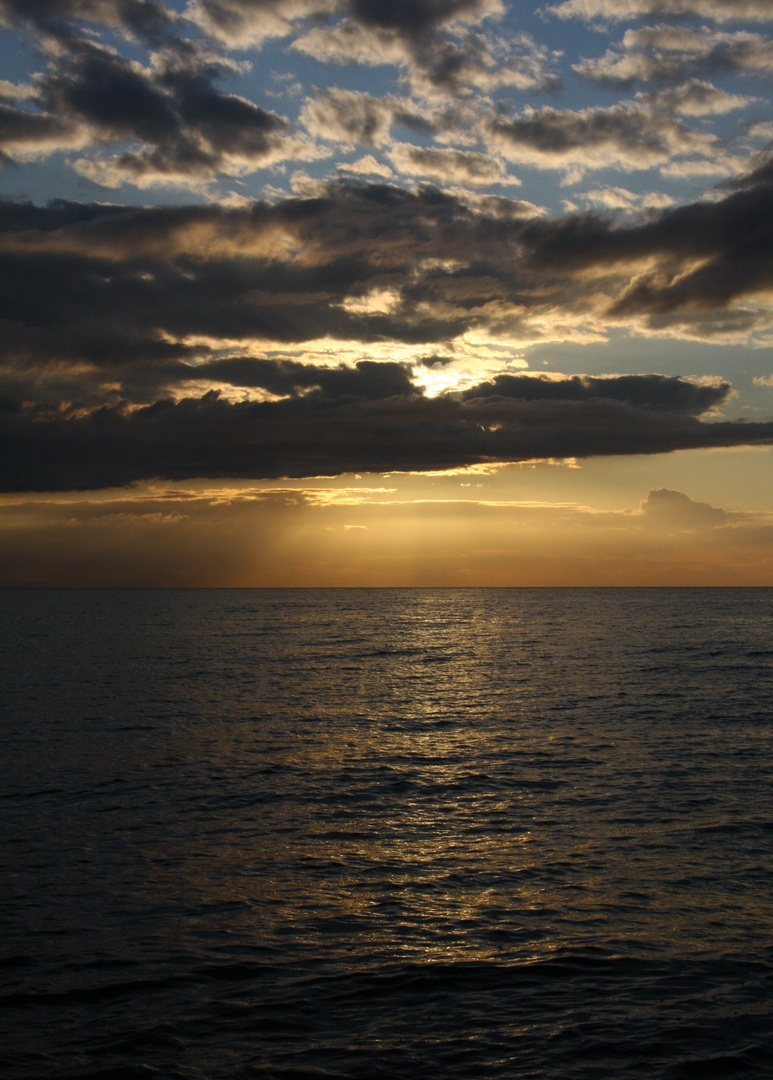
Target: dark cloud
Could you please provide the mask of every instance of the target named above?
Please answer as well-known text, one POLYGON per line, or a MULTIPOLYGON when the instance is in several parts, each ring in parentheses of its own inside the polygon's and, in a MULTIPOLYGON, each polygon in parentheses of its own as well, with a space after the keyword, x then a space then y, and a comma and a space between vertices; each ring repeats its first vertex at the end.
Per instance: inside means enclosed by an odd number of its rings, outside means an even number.
POLYGON ((773 70, 773 44, 767 36, 747 31, 726 32, 704 27, 697 29, 666 24, 635 29, 627 31, 620 46, 607 51, 603 57, 584 60, 573 67, 577 73, 593 82, 614 87, 629 87, 634 84, 651 82, 675 85, 687 80, 726 74, 755 74, 769 75, 773 70))
POLYGON ((154 0, 0 0, 0 21, 9 24, 29 23, 60 39, 69 37, 72 31, 69 25, 72 21, 81 21, 125 30, 153 44, 167 40, 167 34, 177 21, 173 12, 165 5, 154 0))
POLYGON ((286 36, 292 33, 298 22, 311 17, 329 17, 336 8, 336 0, 192 0, 188 9, 189 15, 211 35, 232 47, 242 47, 252 44, 257 44, 270 37, 286 36))
POLYGON ((651 103, 653 107, 663 109, 669 112, 692 117, 705 117, 725 114, 748 106, 754 99, 739 95, 730 94, 719 89, 710 83, 692 78, 686 82, 658 92, 652 95, 636 95, 641 101, 651 103))
POLYGON ((730 512, 703 502, 695 501, 682 492, 664 488, 650 491, 641 508, 647 525, 663 526, 672 528, 697 529, 717 528, 738 521, 743 521, 747 515, 730 512))
POLYGON ((753 163, 752 167, 740 175, 722 182, 719 187, 735 190, 760 188, 764 190, 773 185, 773 157, 769 154, 763 154, 753 163))
POLYGON ((276 361, 263 358, 235 357, 187 367, 178 366, 172 371, 181 381, 185 378, 205 379, 247 388, 259 388, 279 396, 298 396, 311 391, 329 399, 350 397, 373 400, 403 395, 411 396, 417 394, 404 365, 390 362, 359 361, 353 368, 342 366, 331 368, 285 360, 276 361))
POLYGON ((410 39, 421 39, 438 27, 461 17, 477 21, 482 15, 491 11, 491 6, 479 0, 350 0, 352 15, 365 25, 394 31, 410 39))
POLYGON ((395 143, 389 152, 389 158, 400 173, 425 177, 443 183, 475 186, 501 182, 505 181, 505 173, 501 163, 490 155, 448 148, 427 148, 404 143, 395 143))
POLYGON ((668 17, 697 16, 719 22, 748 21, 767 22, 773 20, 773 11, 769 0, 564 0, 564 2, 551 6, 546 10, 562 18, 572 18, 614 20, 628 20, 651 15, 668 17))
POLYGON ((157 59, 154 69, 142 69, 106 51, 86 44, 68 58, 67 66, 41 82, 40 97, 52 113, 89 125, 105 143, 131 139, 144 145, 107 162, 95 163, 87 171, 90 177, 111 185, 126 180, 163 180, 168 176, 185 182, 189 177, 207 179, 218 172, 235 173, 255 168, 282 155, 282 138, 288 126, 284 120, 235 95, 224 93, 214 86, 222 71, 218 64, 189 51, 172 50, 157 59))
POLYGON ((433 131, 433 125, 412 109, 409 102, 389 97, 378 98, 366 93, 337 88, 332 88, 308 100, 301 114, 301 121, 313 136, 349 144, 362 144, 374 147, 383 145, 389 141, 392 125, 398 123, 427 132, 433 131))
POLYGON ((418 365, 429 368, 444 367, 454 362, 455 357, 447 355, 431 354, 421 358, 418 362, 418 365))
POLYGON ((646 169, 666 163, 672 158, 696 153, 704 155, 712 149, 714 142, 709 136, 691 129, 660 109, 652 108, 647 102, 629 103, 580 110, 560 110, 550 107, 528 110, 513 119, 502 114, 493 118, 485 126, 484 133, 488 142, 510 160, 539 167, 582 171, 600 167, 614 167, 626 170, 646 169))
POLYGON ((171 26, 171 16, 162 20, 163 9, 144 3, 79 3, 71 2, 6 10, 6 16, 27 21, 46 65, 25 92, 26 102, 0 106, 0 150, 7 158, 41 156, 57 150, 124 144, 125 148, 109 159, 86 157, 75 163, 76 169, 98 183, 113 187, 127 181, 143 186, 169 182, 187 184, 205 182, 220 173, 235 174, 250 171, 293 152, 286 144, 287 121, 243 98, 220 90, 216 83, 234 70, 232 64, 169 32, 155 42, 157 49, 146 67, 82 31, 81 24, 66 19, 94 19, 131 28, 171 26))
POLYGON ((528 260, 535 268, 583 271, 653 259, 656 265, 636 274, 607 312, 612 317, 723 310, 738 299, 763 294, 773 286, 773 189, 764 166, 756 176, 749 177, 745 188, 720 201, 694 203, 667 210, 641 224, 614 227, 606 220, 588 215, 523 227, 533 238, 532 252, 528 260))
POLYGON ((53 114, 71 118, 71 123, 84 122, 106 140, 134 139, 155 143, 173 138, 180 124, 172 95, 165 93, 161 81, 135 64, 117 55, 114 51, 83 41, 64 58, 56 63, 50 75, 38 78, 38 102, 53 114))
MULTIPOLYGON (((475 242, 481 255, 502 245, 499 222, 477 216, 457 201, 430 191, 412 193, 384 187, 356 188, 332 187, 325 198, 289 201, 274 208, 260 203, 250 210, 224 210, 218 207, 86 212, 57 205, 46 214, 18 204, 7 204, 0 213, 7 229, 0 244, 0 273, 5 284, 0 301, 7 343, 26 335, 28 349, 34 352, 36 338, 58 334, 66 357, 83 347, 83 359, 101 364, 89 342, 185 339, 191 336, 297 342, 328 336, 366 343, 389 339, 413 342, 443 342, 467 328, 475 317, 474 279, 466 303, 451 309, 432 302, 444 287, 443 275, 432 269, 438 259, 469 252, 475 242), (393 309, 371 311, 347 303, 385 286, 395 288, 393 309), (418 265, 424 258, 431 261, 425 273, 418 265), (423 290, 427 304, 415 303, 423 290), (301 259, 291 257, 295 249, 304 252, 301 259)), ((124 360, 116 346, 114 365, 124 360)))
POLYGON ((556 89, 560 84, 550 70, 554 57, 524 34, 505 40, 480 27, 484 21, 503 14, 499 0, 319 0, 196 0, 186 10, 208 34, 234 48, 258 44, 271 37, 293 37, 292 47, 325 62, 397 65, 414 89, 467 96, 475 89, 485 91, 508 86, 523 89, 556 89))
POLYGON ((490 86, 522 83, 521 87, 545 85, 551 81, 541 64, 543 57, 539 50, 529 49, 520 54, 498 55, 493 42, 480 33, 455 34, 451 39, 446 32, 459 24, 477 24, 487 17, 498 14, 498 5, 490 0, 349 0, 349 21, 387 42, 396 39, 405 46, 409 65, 415 68, 414 79, 425 80, 431 86, 463 92, 473 85, 490 86))
POLYGON ((0 103, 0 163, 9 164, 18 158, 28 156, 46 155, 58 150, 78 147, 84 142, 84 136, 69 119, 49 114, 38 114, 11 104, 0 103))
POLYGON ((507 288, 519 303, 528 302, 530 280, 542 314, 547 283, 557 281, 565 291, 594 264, 614 268, 633 253, 694 260, 696 243, 719 259, 743 234, 736 227, 760 192, 755 186, 716 202, 662 215, 649 225, 625 229, 591 216, 556 222, 497 217, 435 192, 333 185, 323 197, 235 211, 209 206, 123 211, 59 203, 46 210, 13 202, 0 208, 0 266, 5 286, 0 298, 5 379, 0 389, 8 404, 2 420, 3 485, 10 490, 109 486, 160 475, 183 480, 198 477, 268 477, 435 468, 546 457, 663 452, 679 448, 770 442, 773 426, 704 422, 699 415, 727 401, 727 382, 698 383, 658 376, 555 379, 503 375, 462 395, 428 398, 416 391, 403 365, 362 362, 355 367, 317 367, 292 360, 213 354, 219 337, 297 341, 326 334, 361 341, 444 339, 475 323, 495 295, 500 303, 507 288), (234 403, 209 395, 199 399, 155 400, 201 381, 272 394, 285 400, 234 403), (347 310, 346 298, 392 285, 398 298, 391 312, 347 310))
POLYGON ((155 392, 191 375, 186 365, 238 359, 237 341, 248 359, 261 349, 324 339, 360 343, 363 353, 388 341, 428 345, 441 355, 452 340, 469 331, 539 336, 547 320, 588 317, 642 320, 653 328, 688 326, 695 333, 745 334, 764 324, 765 310, 742 304, 773 288, 773 188, 763 167, 742 188, 718 199, 654 213, 645 220, 621 223, 592 213, 555 220, 517 217, 507 199, 476 206, 430 189, 408 191, 383 185, 328 184, 318 197, 232 209, 212 205, 143 209, 53 204, 46 209, 19 202, 0 202, 0 390, 27 400, 51 399, 45 388, 54 371, 73 380, 68 401, 92 401, 105 381, 128 401, 147 402, 155 392))
MULTIPOLYGON (((500 40, 490 31, 439 25, 417 36, 404 34, 392 26, 370 25, 350 16, 331 26, 313 29, 295 40, 293 47, 322 62, 357 63, 378 66, 389 63, 401 69, 404 80, 423 98, 471 98, 477 91, 486 93, 505 88, 556 91, 562 85, 550 68, 555 59, 548 50, 523 34, 514 39, 500 40)), ((481 10, 481 18, 490 13, 497 14, 496 5, 491 5, 491 12, 481 10)))
POLYGON ((39 206, 26 199, 0 198, 0 233, 15 233, 31 235, 59 230, 94 221, 106 221, 112 215, 120 217, 126 214, 126 208, 117 205, 91 204, 78 203, 61 199, 53 200, 45 206, 39 206))
POLYGON ((463 395, 465 399, 501 397, 529 401, 556 401, 587 402, 600 399, 621 402, 636 408, 679 413, 698 416, 722 404, 727 400, 731 390, 730 384, 723 381, 694 382, 660 375, 598 376, 579 375, 561 378, 542 376, 501 374, 491 381, 468 389, 463 395))
POLYGON ((442 28, 457 22, 476 22, 497 11, 497 4, 487 0, 345 0, 344 4, 335 0, 197 0, 191 7, 192 15, 212 34, 231 44, 243 44, 260 41, 268 36, 288 36, 302 21, 313 17, 330 19, 339 14, 364 27, 394 35, 403 41, 422 42, 442 28))
POLYGON ((296 477, 361 472, 437 469, 548 457, 657 453, 678 449, 773 443, 773 424, 705 423, 679 412, 636 408, 617 400, 598 398, 587 401, 523 400, 496 398, 462 401, 445 396, 432 399, 405 395, 376 399, 314 396, 269 403, 229 404, 211 393, 198 400, 164 401, 128 413, 105 407, 85 416, 42 418, 14 411, 0 416, 0 487, 5 491, 83 489, 115 486, 160 476, 175 480, 226 477, 296 477))

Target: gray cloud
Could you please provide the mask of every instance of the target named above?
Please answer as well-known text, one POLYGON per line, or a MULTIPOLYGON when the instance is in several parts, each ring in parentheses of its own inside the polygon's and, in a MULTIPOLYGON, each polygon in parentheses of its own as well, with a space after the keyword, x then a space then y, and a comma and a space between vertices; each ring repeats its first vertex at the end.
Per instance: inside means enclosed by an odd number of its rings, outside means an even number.
POLYGON ((368 25, 356 19, 347 18, 331 26, 317 27, 294 41, 293 48, 312 56, 321 62, 378 66, 388 63, 401 69, 404 78, 415 92, 423 97, 470 97, 476 92, 489 93, 501 88, 554 91, 562 85, 551 69, 554 61, 549 51, 524 34, 508 39, 499 39, 492 33, 451 26, 444 28, 440 26, 418 37, 408 36, 389 26, 368 25))
POLYGON ((583 77, 595 83, 617 87, 629 87, 636 83, 676 84, 688 80, 724 74, 756 74, 769 75, 773 70, 773 44, 767 36, 747 31, 728 32, 702 27, 697 29, 687 26, 660 24, 626 31, 620 46, 608 50, 602 58, 583 60, 573 68, 583 77))
POLYGON ((183 58, 176 52, 160 61, 157 70, 129 80, 139 85, 123 91, 124 73, 108 63, 105 70, 91 70, 82 64, 46 89, 53 100, 96 127, 104 141, 135 139, 142 144, 139 149, 126 151, 108 160, 80 162, 80 171, 94 180, 112 187, 127 180, 145 186, 151 182, 206 180, 219 173, 232 175, 250 171, 293 153, 284 137, 289 126, 285 120, 240 97, 219 91, 213 83, 220 73, 218 65, 193 55, 183 58))
POLYGON ((565 0, 565 2, 551 6, 546 10, 562 18, 599 19, 615 21, 623 21, 651 15, 667 17, 695 16, 720 22, 746 21, 770 22, 773 18, 773 12, 769 0, 565 0))
POLYGON ((464 400, 495 397, 512 398, 524 401, 551 401, 588 402, 599 399, 624 403, 632 407, 699 416, 724 403, 728 398, 731 388, 730 384, 724 381, 697 382, 654 374, 625 376, 577 376, 558 378, 544 376, 500 374, 491 382, 478 385, 463 392, 464 400))
POLYGON ((656 490, 651 490, 641 507, 645 522, 649 526, 698 530, 718 528, 745 519, 747 515, 730 512, 703 502, 695 501, 682 492, 664 488, 656 490))
POLYGON ((141 210, 57 204, 47 209, 12 202, 0 206, 2 364, 0 368, 2 479, 5 490, 90 488, 154 478, 303 476, 358 471, 419 470, 531 459, 662 452, 682 448, 773 442, 773 424, 726 423, 703 417, 728 401, 729 383, 719 380, 697 382, 654 375, 557 379, 504 374, 458 395, 423 396, 402 364, 362 362, 354 367, 317 367, 292 360, 218 351, 217 340, 297 341, 327 335, 359 342, 363 352, 386 339, 440 343, 468 328, 500 320, 502 299, 544 313, 547 294, 562 311, 592 269, 612 273, 641 256, 671 266, 679 295, 658 298, 637 279, 616 304, 623 314, 716 305, 722 313, 736 292, 757 289, 770 276, 770 238, 743 226, 747 220, 769 220, 770 185, 752 184, 720 200, 664 212, 644 224, 621 226, 590 214, 557 221, 496 216, 430 190, 408 192, 383 186, 329 185, 323 197, 235 210, 211 206, 141 210), (257 391, 281 400, 236 402, 215 396, 183 397, 201 383, 257 391), (391 285, 398 299, 388 311, 347 306, 346 299, 391 285), (708 282, 677 271, 681 260, 714 272, 708 282), (734 259, 748 270, 745 277, 732 271, 734 259))
POLYGON ((186 379, 207 379, 240 387, 263 389, 277 396, 298 397, 313 392, 322 397, 330 399, 351 397, 369 400, 399 396, 413 396, 419 393, 412 383, 406 368, 402 364, 387 362, 359 361, 353 368, 342 366, 332 368, 294 361, 244 357, 233 357, 192 366, 177 365, 164 373, 169 383, 186 379))
POLYGON ((475 399, 464 402, 446 396, 432 399, 403 395, 383 399, 304 397, 281 402, 229 404, 209 393, 199 400, 163 401, 129 413, 105 407, 87 416, 41 418, 16 412, 0 416, 0 487, 6 491, 83 489, 115 486, 160 476, 176 480, 224 477, 295 477, 356 472, 410 471, 539 458, 663 452, 676 449, 773 443, 773 424, 704 423, 683 413, 639 408, 606 397, 582 401, 475 399))
POLYGON ((744 108, 756 100, 747 96, 728 93, 707 82, 695 79, 686 82, 650 95, 637 95, 639 100, 651 104, 653 108, 692 117, 704 117, 722 115, 738 109, 744 108))
POLYGON ((36 26, 39 30, 60 40, 65 40, 72 35, 71 20, 106 26, 126 32, 152 44, 167 41, 170 29, 178 22, 175 14, 166 6, 153 0, 0 0, 0 23, 7 25, 26 23, 36 26))
POLYGON ((231 47, 244 47, 261 43, 267 38, 289 36, 298 23, 310 17, 332 15, 337 5, 335 0, 191 0, 187 9, 188 16, 198 23, 207 33, 231 47))
POLYGON ((656 259, 656 265, 635 275, 607 311, 611 317, 638 315, 687 317, 690 312, 736 316, 729 308, 737 299, 765 294, 773 285, 773 229, 771 211, 773 196, 769 167, 761 166, 742 190, 718 202, 700 202, 666 210, 644 223, 615 227, 590 215, 543 224, 529 260, 537 267, 574 269, 631 264, 644 259, 656 259))
POLYGON ((628 171, 661 165, 676 157, 695 154, 706 155, 715 147, 716 140, 706 134, 693 130, 645 101, 581 110, 560 110, 550 107, 525 110, 522 115, 511 119, 503 115, 492 118, 486 126, 485 135, 490 144, 510 160, 539 167, 582 172, 590 168, 613 167, 628 171))
POLYGON ((488 92, 502 86, 520 89, 555 89, 560 85, 552 70, 553 56, 524 33, 502 39, 480 25, 503 14, 499 0, 350 0, 272 0, 260 4, 249 0, 196 0, 188 12, 211 34, 233 47, 257 43, 271 36, 293 37, 292 47, 323 62, 395 65, 414 89, 423 94, 447 94, 469 96, 473 90, 488 92))
POLYGON ((352 15, 365 25, 394 31, 409 39, 420 40, 440 26, 456 21, 475 22, 497 11, 498 6, 490 0, 350 0, 352 15))
POLYGON ((476 23, 500 10, 496 0, 346 0, 342 3, 337 0, 195 0, 189 7, 189 15, 198 21, 207 31, 230 45, 242 46, 263 41, 267 37, 288 36, 307 19, 317 16, 317 21, 342 15, 345 19, 374 31, 391 35, 405 42, 422 42, 448 25, 476 23))
POLYGON ((400 173, 425 177, 443 183, 470 185, 487 185, 503 181, 505 177, 505 172, 500 162, 488 155, 449 148, 426 148, 398 142, 389 151, 389 158, 400 173))
POLYGON ((651 212, 646 219, 621 222, 589 212, 555 220, 533 217, 515 200, 484 200, 478 205, 427 188, 412 192, 384 185, 328 184, 317 197, 232 209, 212 205, 143 209, 58 203, 46 208, 13 202, 0 203, 0 392, 22 400, 54 400, 48 380, 69 379, 68 401, 94 402, 107 382, 120 399, 143 402, 191 371, 170 372, 171 364, 211 363, 242 350, 247 357, 260 350, 325 338, 360 344, 364 354, 388 341, 431 346, 441 353, 449 342, 470 331, 539 336, 550 319, 636 319, 654 330, 688 328, 697 335, 748 333, 769 318, 765 306, 747 304, 773 288, 771 170, 761 165, 742 187, 718 200, 651 212))
POLYGON ((16 106, 0 103, 0 160, 6 164, 19 160, 24 160, 66 149, 78 149, 88 141, 88 135, 79 125, 68 119, 49 114, 34 113, 16 106))
POLYGON ((338 88, 332 88, 306 101, 301 114, 301 121, 313 137, 336 141, 346 144, 362 144, 373 147, 379 147, 389 143, 391 136, 391 129, 394 124, 400 124, 416 131, 431 133, 436 130, 432 120, 419 113, 410 101, 391 97, 378 98, 370 94, 338 88))
POLYGON ((458 121, 456 117, 442 112, 434 115, 420 114, 409 100, 390 97, 378 98, 365 93, 334 88, 306 102, 301 114, 301 121, 313 137, 337 141, 349 146, 360 144, 386 150, 389 159, 397 172, 407 176, 417 176, 444 183, 478 186, 500 182, 506 177, 501 161, 491 155, 448 147, 427 147, 394 141, 392 131, 393 125, 401 125, 421 134, 442 134, 454 129, 458 121))
MULTIPOLYGON (((431 190, 412 193, 389 187, 332 185, 324 198, 288 201, 275 207, 258 204, 248 211, 213 207, 123 211, 54 207, 47 211, 7 203, 0 215, 7 231, 0 236, 0 270, 7 285, 0 300, 9 355, 20 362, 56 333, 67 356, 82 348, 84 361, 103 364, 91 343, 119 338, 181 341, 191 337, 301 342, 327 335, 365 344, 389 339, 420 343, 444 342, 471 326, 479 316, 475 309, 490 302, 491 270, 473 270, 454 282, 436 261, 467 259, 473 249, 481 260, 505 253, 507 231, 518 227, 516 218, 506 223, 431 190), (395 292, 391 309, 372 311, 351 303, 385 287, 395 292), (449 302, 448 285, 454 284, 458 300, 449 302)), ((122 363, 121 349, 115 348, 114 364, 122 363)))
POLYGON ((155 183, 201 184, 219 173, 238 174, 301 151, 298 145, 287 140, 287 121, 243 98, 220 90, 216 82, 234 71, 232 64, 173 34, 172 17, 159 6, 135 0, 109 2, 64 0, 56 4, 6 5, 6 19, 25 22, 46 66, 24 92, 24 102, 0 105, 0 151, 9 159, 42 156, 55 151, 123 144, 125 148, 110 158, 85 157, 75 164, 78 171, 101 184, 115 186, 126 181, 145 186, 155 183), (156 47, 145 67, 91 36, 77 20, 93 20, 142 32, 156 47))

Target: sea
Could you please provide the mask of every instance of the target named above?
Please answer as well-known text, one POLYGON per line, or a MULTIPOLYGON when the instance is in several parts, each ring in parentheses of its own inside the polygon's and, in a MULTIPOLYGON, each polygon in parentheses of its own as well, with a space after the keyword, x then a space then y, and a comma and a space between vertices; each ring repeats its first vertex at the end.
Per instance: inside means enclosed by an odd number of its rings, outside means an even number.
POLYGON ((456 1080, 675 1080, 773 1076, 773 589, 470 589, 22 590, 0 592, 0 1072, 5 1080, 456 1080))

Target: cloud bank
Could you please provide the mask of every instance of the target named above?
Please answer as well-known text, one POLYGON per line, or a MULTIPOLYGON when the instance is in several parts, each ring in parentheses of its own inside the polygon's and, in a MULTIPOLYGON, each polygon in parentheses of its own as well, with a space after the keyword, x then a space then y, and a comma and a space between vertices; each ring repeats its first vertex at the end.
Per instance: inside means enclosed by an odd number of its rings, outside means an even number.
POLYGON ((694 414, 726 396, 728 386, 696 387, 663 377, 551 381, 519 379, 482 385, 460 397, 449 395, 429 399, 409 386, 401 371, 388 365, 362 365, 353 373, 338 369, 317 374, 318 388, 302 395, 291 372, 284 371, 272 384, 279 389, 282 375, 296 393, 280 401, 231 403, 211 392, 199 399, 167 400, 129 411, 107 407, 68 417, 27 415, 24 410, 7 410, 0 420, 0 445, 3 463, 0 484, 5 491, 82 489, 118 486, 156 477, 171 479, 300 477, 363 472, 421 471, 553 457, 659 453, 680 449, 773 443, 773 423, 705 422, 694 414))
POLYGON ((674 379, 653 375, 549 379, 503 373, 460 390, 427 397, 407 361, 388 361, 388 347, 453 351, 457 342, 507 333, 531 340, 569 333, 566 320, 632 323, 652 332, 681 326, 710 340, 734 319, 736 333, 770 324, 772 190, 767 169, 761 169, 720 199, 656 211, 638 223, 588 213, 547 220, 506 199, 480 206, 433 189, 407 190, 380 184, 327 184, 317 196, 231 208, 216 206, 140 209, 59 203, 45 208, 10 201, 0 206, 0 270, 7 284, 0 299, 1 487, 8 491, 112 486, 149 478, 270 477, 433 469, 546 457, 657 453, 676 449, 769 443, 772 423, 744 423, 718 419, 732 389, 727 381, 674 379), (359 353, 359 362, 334 365, 293 358, 287 351, 301 344, 339 341, 359 353))

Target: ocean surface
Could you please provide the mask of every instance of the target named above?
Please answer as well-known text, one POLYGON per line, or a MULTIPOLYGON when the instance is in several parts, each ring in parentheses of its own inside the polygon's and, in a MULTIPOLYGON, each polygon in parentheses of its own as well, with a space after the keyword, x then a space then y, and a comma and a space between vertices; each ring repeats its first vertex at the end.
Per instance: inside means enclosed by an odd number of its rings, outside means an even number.
POLYGON ((773 1076, 773 589, 15 591, 0 593, 0 1072, 5 1080, 144 1080, 532 1078, 536 1080, 670 1080, 773 1076))

